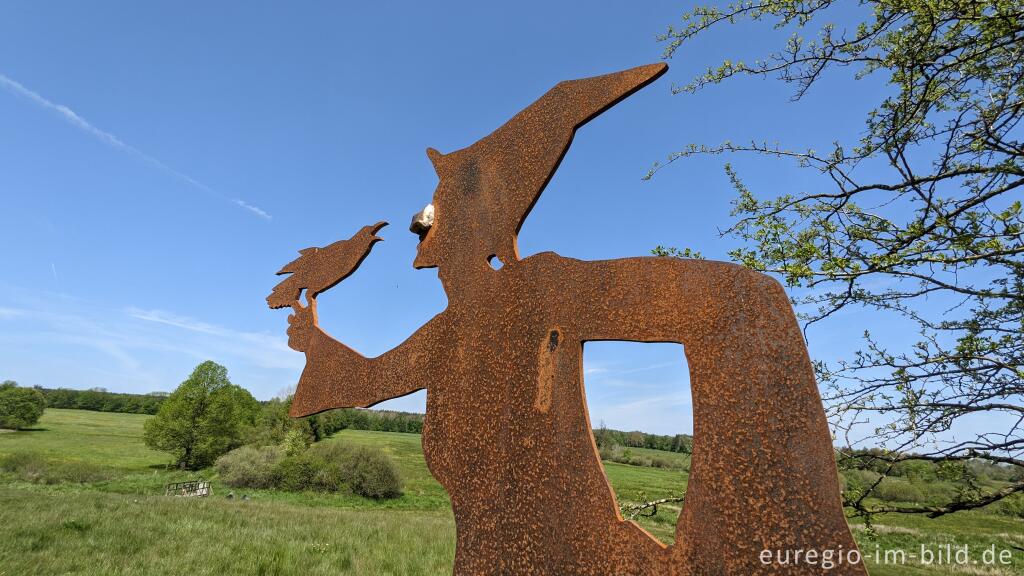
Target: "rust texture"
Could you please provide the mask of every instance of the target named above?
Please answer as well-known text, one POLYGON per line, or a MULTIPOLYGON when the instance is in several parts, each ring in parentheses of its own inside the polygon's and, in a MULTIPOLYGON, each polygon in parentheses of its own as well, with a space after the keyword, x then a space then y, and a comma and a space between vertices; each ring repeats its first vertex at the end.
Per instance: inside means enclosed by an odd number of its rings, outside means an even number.
MULTIPOLYGON (((439 176, 432 226, 421 226, 416 268, 437 267, 450 304, 400 345, 376 358, 367 358, 326 334, 317 324, 315 295, 350 274, 370 249, 376 228, 336 245, 331 257, 302 264, 306 254, 281 272, 296 272, 267 301, 272 305, 292 305, 288 343, 307 357, 291 410, 294 417, 341 407, 366 407, 425 388, 428 396, 422 447, 431 472, 450 494, 457 528, 455 574, 646 575, 821 573, 821 564, 765 565, 762 550, 813 550, 843 554, 856 548, 843 515, 830 434, 805 346, 783 287, 767 276, 729 263, 657 257, 585 262, 545 252, 520 260, 515 236, 581 126, 662 74, 667 66, 654 64, 603 76, 560 83, 496 131, 467 148, 446 154, 427 150, 439 176), (598 340, 683 343, 690 371, 694 412, 694 444, 690 480, 673 547, 665 547, 633 522, 622 520, 591 435, 582 376, 583 343, 598 340), (497 271, 487 263, 495 255, 505 264, 497 271), (307 288, 307 305, 297 301, 300 288, 307 288)), ((862 565, 846 563, 831 569, 834 574, 866 574, 862 565)))
POLYGON ((313 299, 319 294, 336 285, 353 273, 370 252, 374 244, 382 239, 375 234, 388 223, 379 221, 376 225, 362 227, 351 239, 335 242, 323 248, 313 247, 300 250, 300 257, 285 265, 277 274, 291 274, 288 278, 276 285, 267 299, 268 305, 273 309, 291 306, 297 302, 303 290, 307 290, 308 298, 313 299))

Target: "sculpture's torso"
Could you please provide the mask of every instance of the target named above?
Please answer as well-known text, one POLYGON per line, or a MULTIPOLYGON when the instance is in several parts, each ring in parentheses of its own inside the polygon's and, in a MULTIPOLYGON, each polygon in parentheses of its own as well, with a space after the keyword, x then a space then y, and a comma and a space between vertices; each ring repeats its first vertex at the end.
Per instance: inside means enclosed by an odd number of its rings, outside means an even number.
POLYGON ((496 272, 488 279, 474 284, 480 289, 470 302, 454 301, 444 315, 450 336, 450 357, 438 362, 438 380, 429 384, 423 444, 428 466, 451 496, 460 532, 460 548, 473 548, 469 556, 460 552, 460 561, 479 557, 483 564, 463 566, 465 573, 529 573, 527 566, 561 565, 559 574, 663 574, 657 568, 666 557, 662 546, 631 522, 620 520, 593 441, 582 382, 582 344, 566 300, 556 297, 558 278, 540 284, 526 280, 545 272, 542 261, 560 257, 541 255, 496 272), (625 545, 633 548, 635 555, 623 566, 621 555, 594 553, 625 545), (528 302, 538 304, 512 308, 508 302, 528 302), (574 512, 566 514, 564 502, 572 502, 574 512))

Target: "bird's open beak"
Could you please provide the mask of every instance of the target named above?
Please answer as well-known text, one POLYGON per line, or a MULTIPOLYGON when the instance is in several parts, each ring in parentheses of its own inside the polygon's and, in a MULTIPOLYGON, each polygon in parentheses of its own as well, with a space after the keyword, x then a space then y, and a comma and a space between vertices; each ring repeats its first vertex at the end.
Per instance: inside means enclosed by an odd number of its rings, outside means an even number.
POLYGON ((376 236, 376 233, 384 227, 388 225, 388 222, 384 221, 377 222, 379 223, 374 224, 371 230, 371 239, 382 242, 383 238, 376 236))

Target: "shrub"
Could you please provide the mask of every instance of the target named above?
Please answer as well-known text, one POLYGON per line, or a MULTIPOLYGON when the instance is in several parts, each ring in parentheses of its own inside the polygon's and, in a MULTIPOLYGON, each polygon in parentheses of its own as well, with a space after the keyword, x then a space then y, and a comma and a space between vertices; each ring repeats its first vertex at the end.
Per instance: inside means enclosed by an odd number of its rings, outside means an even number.
POLYGON ((300 429, 292 429, 286 433, 281 444, 284 451, 287 456, 294 456, 302 453, 306 451, 310 444, 308 435, 300 429))
POLYGON ((375 499, 392 498, 402 495, 403 482, 397 468, 388 456, 378 449, 365 447, 360 447, 353 450, 344 466, 345 476, 353 492, 362 496, 375 499))
POLYGON ((918 503, 925 502, 926 498, 920 489, 916 486, 905 480, 900 478, 888 477, 880 483, 872 495, 884 501, 895 502, 909 502, 918 503))
POLYGON ((606 444, 599 446, 599 454, 601 459, 605 461, 619 461, 623 456, 624 449, 620 445, 614 444, 606 444))
POLYGON ((922 492, 927 502, 932 502, 936 503, 946 501, 950 501, 956 498, 958 491, 956 486, 952 483, 935 480, 926 482, 918 483, 917 486, 922 492))
POLYGON ((347 464, 353 456, 353 449, 347 445, 339 442, 327 442, 316 444, 308 450, 307 456, 319 464, 318 474, 314 478, 314 489, 330 491, 340 490, 350 483, 350 478, 347 472, 347 464))
POLYGON ((0 387, 0 428, 17 429, 25 428, 38 422, 46 407, 46 400, 42 393, 36 389, 19 387, 12 381, 5 381, 0 387))
POLYGON ((259 488, 270 488, 275 487, 277 482, 275 469, 285 456, 283 450, 276 446, 254 447, 245 445, 222 456, 215 462, 215 467, 223 482, 229 486, 236 487, 259 488))
POLYGON ((274 469, 274 480, 277 487, 287 491, 301 491, 313 489, 315 476, 319 470, 317 459, 306 454, 284 458, 274 469))
POLYGON ((0 471, 11 473, 18 479, 22 481, 43 484, 74 483, 89 483, 105 481, 112 477, 111 471, 91 463, 76 461, 61 461, 49 459, 39 454, 26 452, 21 452, 4 455, 0 459, 0 471))
POLYGON ((841 471, 840 478, 841 484, 844 492, 854 492, 861 493, 869 488, 877 481, 881 475, 870 470, 856 469, 850 469, 841 471))
POLYGON ((1016 493, 1000 501, 997 509, 999 513, 1009 516, 1024 519, 1024 494, 1020 493, 1016 493))
POLYGON ((308 450, 285 458, 275 469, 275 475, 278 487, 285 490, 294 491, 310 490, 321 491, 340 491, 348 483, 344 471, 344 464, 351 450, 339 443, 329 443, 319 444, 308 450))
POLYGON ((218 459, 215 465, 223 483, 233 487, 275 488, 287 491, 318 491, 335 492, 348 488, 355 494, 375 499, 396 497, 402 495, 402 481, 397 469, 388 456, 378 449, 361 447, 353 448, 338 442, 315 444, 310 449, 289 456, 282 446, 253 447, 247 446, 234 450, 218 459))

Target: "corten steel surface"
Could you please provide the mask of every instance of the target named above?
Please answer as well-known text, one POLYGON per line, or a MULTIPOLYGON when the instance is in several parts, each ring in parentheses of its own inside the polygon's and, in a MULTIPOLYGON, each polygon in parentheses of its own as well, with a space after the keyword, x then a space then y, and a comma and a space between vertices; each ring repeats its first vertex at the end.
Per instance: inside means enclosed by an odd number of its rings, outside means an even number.
POLYGON ((268 304, 271 308, 280 308, 289 306, 298 301, 301 291, 306 290, 309 298, 314 299, 319 294, 336 285, 354 272, 370 252, 374 243, 383 239, 374 235, 388 223, 379 221, 376 225, 362 227, 352 238, 335 242, 323 248, 313 247, 300 250, 300 257, 285 265, 277 274, 291 274, 288 278, 276 285, 267 300, 268 304))
MULTIPOLYGON (((856 547, 842 513, 830 435, 803 340, 783 287, 767 276, 728 263, 653 257, 585 262, 546 252, 519 260, 515 235, 567 149, 577 128, 665 72, 666 65, 654 64, 594 78, 562 82, 493 133, 465 149, 447 154, 427 150, 441 180, 434 196, 435 220, 420 242, 415 267, 437 267, 450 305, 397 347, 376 358, 365 358, 318 328, 315 298, 305 307, 292 297, 298 286, 318 291, 349 274, 373 244, 367 237, 340 244, 330 271, 301 271, 301 279, 267 299, 274 306, 286 294, 296 312, 289 318, 289 344, 308 359, 291 408, 295 417, 339 407, 366 406, 426 388, 428 404, 422 443, 429 469, 450 494, 457 528, 455 574, 646 575, 821 573, 821 565, 775 566, 761 564, 761 550, 848 551, 856 547), (690 371, 694 412, 694 441, 691 476, 673 547, 665 547, 631 521, 622 520, 595 447, 585 401, 582 373, 582 343, 598 340, 683 343, 690 371), (505 264, 499 271, 488 266, 493 254, 505 264)), ((861 564, 834 567, 834 574, 865 574, 861 564)))

